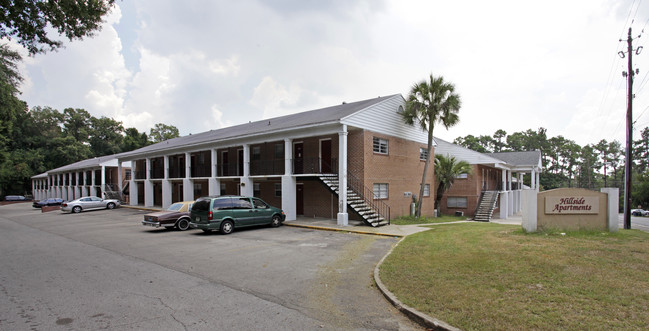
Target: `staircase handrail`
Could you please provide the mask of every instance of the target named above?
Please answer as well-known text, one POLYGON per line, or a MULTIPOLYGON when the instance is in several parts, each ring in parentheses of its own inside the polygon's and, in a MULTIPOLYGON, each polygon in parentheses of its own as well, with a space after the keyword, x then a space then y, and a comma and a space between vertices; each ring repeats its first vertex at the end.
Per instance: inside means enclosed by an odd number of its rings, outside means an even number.
POLYGON ((385 202, 378 200, 374 199, 374 191, 363 185, 363 184, 360 180, 349 172, 348 173, 348 178, 347 183, 349 188, 355 193, 368 205, 381 216, 388 221, 388 224, 390 224, 390 207, 385 202))

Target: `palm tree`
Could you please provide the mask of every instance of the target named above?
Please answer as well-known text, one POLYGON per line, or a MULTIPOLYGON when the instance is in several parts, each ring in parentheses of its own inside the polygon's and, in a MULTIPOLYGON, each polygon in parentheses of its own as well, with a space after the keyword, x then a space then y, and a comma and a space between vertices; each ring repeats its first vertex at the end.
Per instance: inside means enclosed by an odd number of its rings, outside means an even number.
POLYGON ((440 123, 446 128, 453 126, 459 122, 458 112, 461 106, 460 96, 454 92, 455 88, 453 84, 445 82, 443 77, 435 77, 431 74, 428 81, 424 80, 414 85, 411 89, 406 102, 406 108, 402 115, 405 123, 409 125, 414 125, 418 123, 424 131, 428 133, 427 155, 420 188, 419 198, 417 202, 416 217, 421 217, 422 198, 430 163, 430 156, 432 155, 433 137, 433 131, 436 123, 440 123))
POLYGON ((441 155, 435 155, 435 175, 437 183, 437 187, 435 199, 435 209, 440 210, 440 205, 444 192, 450 189, 457 177, 463 174, 469 174, 473 171, 471 165, 467 162, 462 160, 458 161, 454 156, 446 156, 439 154, 441 155))

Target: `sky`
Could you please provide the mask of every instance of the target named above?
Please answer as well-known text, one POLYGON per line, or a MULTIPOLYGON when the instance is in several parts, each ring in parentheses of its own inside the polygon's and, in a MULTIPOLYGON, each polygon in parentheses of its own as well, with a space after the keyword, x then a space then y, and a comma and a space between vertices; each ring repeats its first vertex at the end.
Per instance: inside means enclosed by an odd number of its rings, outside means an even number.
POLYGON ((649 44, 649 4, 647 0, 447 1, 375 0, 360 1, 338 0, 257 0, 219 1, 121 0, 106 18, 102 30, 81 41, 65 42, 65 49, 25 58, 20 68, 25 78, 21 97, 30 107, 47 106, 57 109, 83 108, 95 117, 108 116, 146 133, 157 123, 175 125, 183 136, 262 119, 393 94, 407 95, 412 85, 434 75, 453 83, 462 101, 459 124, 449 129, 436 125, 434 136, 451 141, 463 135, 491 135, 500 128, 509 133, 546 128, 548 137, 563 136, 583 146, 603 140, 625 142, 626 82, 621 72, 627 71, 628 53, 622 59, 617 52, 626 51, 628 28, 633 28, 633 66, 639 70, 634 79, 634 140, 649 123, 649 48, 636 54, 635 49, 649 44))

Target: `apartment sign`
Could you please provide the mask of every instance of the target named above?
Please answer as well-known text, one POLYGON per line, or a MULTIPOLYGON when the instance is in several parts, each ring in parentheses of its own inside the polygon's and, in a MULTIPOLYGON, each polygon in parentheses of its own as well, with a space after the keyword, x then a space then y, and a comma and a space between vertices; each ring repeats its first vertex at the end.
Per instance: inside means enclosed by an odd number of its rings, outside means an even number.
POLYGON ((547 196, 545 200, 545 214, 599 214, 599 197, 593 196, 574 196, 570 197, 552 196, 547 196))

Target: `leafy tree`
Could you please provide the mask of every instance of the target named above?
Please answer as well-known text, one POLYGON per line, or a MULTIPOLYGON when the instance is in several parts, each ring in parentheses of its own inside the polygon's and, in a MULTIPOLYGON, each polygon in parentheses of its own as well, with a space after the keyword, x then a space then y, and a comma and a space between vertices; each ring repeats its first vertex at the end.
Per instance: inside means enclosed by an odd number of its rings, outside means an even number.
POLYGON ((0 1, 0 38, 14 38, 29 51, 30 55, 58 49, 62 46, 62 41, 51 39, 48 33, 53 28, 59 35, 63 35, 70 40, 81 39, 86 36, 92 36, 94 32, 101 29, 102 17, 106 15, 114 5, 115 0, 51 0, 47 1, 41 0, 8 0, 0 1))
POLYGON ((121 145, 124 138, 122 134, 124 130, 122 123, 111 118, 103 117, 99 118, 91 117, 91 128, 89 141, 94 156, 101 156, 115 154, 119 153, 121 150, 121 145))
POLYGON ((503 140, 507 135, 506 131, 499 129, 494 134, 494 147, 493 151, 497 153, 502 152, 504 149, 506 144, 503 140))
POLYGON ((129 151, 141 148, 146 146, 150 143, 146 134, 147 133, 141 133, 135 128, 127 128, 125 131, 125 136, 122 141, 121 150, 123 152, 129 151))
POLYGON ((170 139, 180 137, 178 129, 172 125, 168 125, 161 123, 157 123, 150 131, 149 135, 149 139, 154 143, 161 142, 170 139))
POLYGON ((455 180, 460 175, 465 174, 469 174, 473 171, 471 165, 467 162, 462 160, 458 161, 454 156, 445 156, 441 154, 437 154, 435 157, 435 177, 437 181, 437 186, 435 200, 435 209, 439 210, 440 204, 444 193, 451 188, 455 180))
POLYGON ((485 153, 490 152, 485 145, 483 139, 480 139, 485 136, 480 136, 480 138, 474 136, 470 134, 464 137, 459 137, 455 139, 453 143, 478 152, 485 153))
POLYGON ((406 102, 406 109, 402 114, 405 123, 409 125, 415 125, 417 122, 423 130, 427 131, 428 135, 427 148, 427 155, 421 182, 419 198, 417 202, 416 217, 421 217, 422 198, 430 163, 430 155, 432 155, 433 135, 434 127, 437 122, 448 128, 453 126, 459 122, 458 112, 461 106, 460 96, 455 93, 455 88, 453 84, 445 82, 442 76, 435 77, 431 74, 428 80, 424 80, 414 85, 411 89, 406 102))
POLYGON ((89 142, 90 133, 91 127, 90 128, 92 115, 84 109, 65 108, 63 113, 64 115, 64 134, 74 137, 76 141, 83 143, 89 142))

